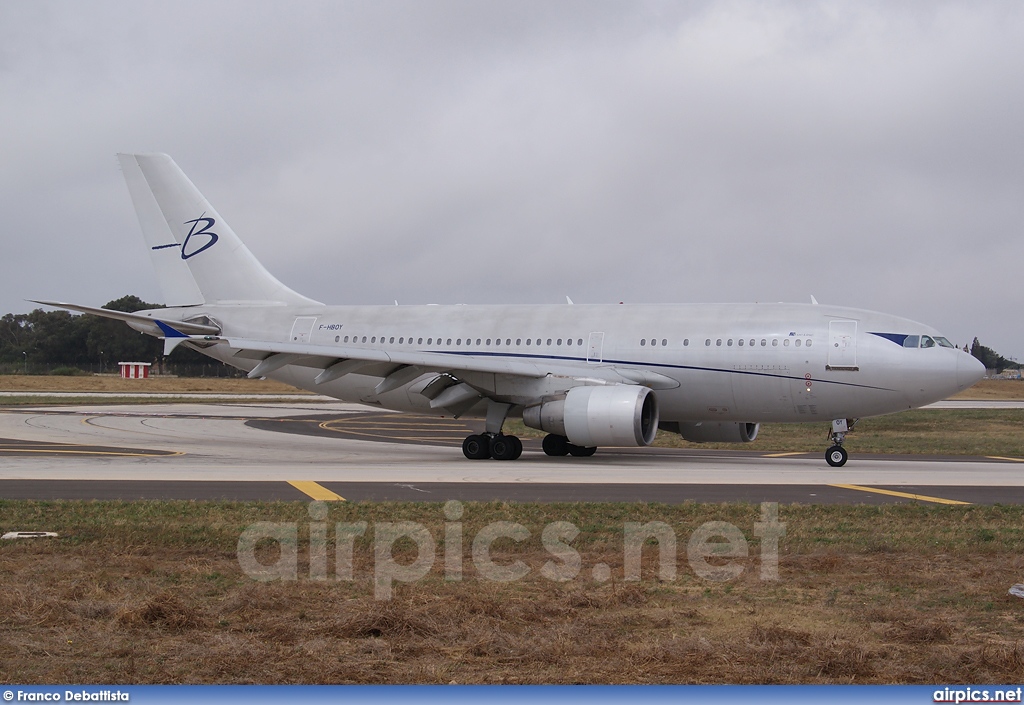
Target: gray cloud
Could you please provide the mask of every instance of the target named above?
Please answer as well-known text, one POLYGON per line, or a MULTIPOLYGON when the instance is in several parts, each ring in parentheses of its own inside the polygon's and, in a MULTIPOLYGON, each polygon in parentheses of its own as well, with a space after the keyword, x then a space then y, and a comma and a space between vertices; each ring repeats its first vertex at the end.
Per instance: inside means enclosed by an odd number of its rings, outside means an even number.
POLYGON ((27 311, 26 297, 56 297, 97 304, 127 293, 160 300, 113 154, 118 151, 166 151, 176 159, 272 272, 302 292, 331 303, 528 302, 680 301, 820 301, 887 311, 933 324, 961 345, 975 335, 1004 354, 1024 357, 1024 333, 1015 325, 1021 241, 1024 93, 1024 8, 1012 3, 414 3, 11 3, 0 5, 0 116, 7 138, 0 143, 4 257, 0 261, 0 310, 27 311))

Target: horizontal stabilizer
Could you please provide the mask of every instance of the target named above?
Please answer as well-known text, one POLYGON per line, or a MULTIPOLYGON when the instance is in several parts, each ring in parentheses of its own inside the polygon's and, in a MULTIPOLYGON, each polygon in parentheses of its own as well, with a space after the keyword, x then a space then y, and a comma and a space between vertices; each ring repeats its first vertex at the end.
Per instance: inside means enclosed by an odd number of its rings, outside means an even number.
POLYGON ((147 315, 117 311, 109 309, 59 302, 36 300, 29 300, 33 303, 94 315, 130 323, 144 324, 152 329, 152 334, 162 337, 166 334, 159 323, 164 323, 172 327, 178 334, 197 335, 216 335, 220 333, 220 329, 215 326, 188 322, 158 319, 151 314, 147 315))

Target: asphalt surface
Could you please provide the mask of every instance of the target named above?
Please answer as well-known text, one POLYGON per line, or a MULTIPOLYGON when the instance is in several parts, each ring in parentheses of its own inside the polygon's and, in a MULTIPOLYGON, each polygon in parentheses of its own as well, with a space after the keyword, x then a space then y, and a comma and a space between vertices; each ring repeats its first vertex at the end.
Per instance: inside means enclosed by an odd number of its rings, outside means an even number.
POLYGON ((460 449, 462 438, 480 430, 479 424, 377 411, 347 404, 175 404, 17 409, 0 410, 0 499, 301 501, 372 501, 665 502, 760 502, 841 504, 911 502, 931 504, 1024 503, 1024 459, 857 455, 843 469, 828 468, 820 454, 779 454, 753 450, 656 449, 602 449, 592 458, 547 458, 536 440, 525 440, 523 458, 513 462, 465 460, 460 449))

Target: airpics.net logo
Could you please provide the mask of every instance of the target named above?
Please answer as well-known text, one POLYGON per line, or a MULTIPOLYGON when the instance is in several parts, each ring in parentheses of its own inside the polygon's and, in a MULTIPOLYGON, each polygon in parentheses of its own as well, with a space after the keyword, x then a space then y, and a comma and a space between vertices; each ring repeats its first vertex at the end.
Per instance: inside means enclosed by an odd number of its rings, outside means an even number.
MULTIPOLYGON (((413 583, 426 578, 438 561, 438 539, 421 523, 410 521, 388 522, 327 522, 328 506, 323 502, 311 502, 307 511, 311 520, 301 533, 300 522, 255 522, 241 533, 237 545, 237 560, 245 575, 260 582, 299 580, 300 533, 308 538, 308 579, 315 580, 355 581, 356 539, 372 537, 372 579, 375 599, 390 600, 396 583, 413 583), (334 542, 333 575, 328 572, 328 546, 334 542)), ((525 579, 536 571, 542 578, 559 583, 587 577, 583 557, 573 544, 582 533, 571 521, 557 521, 546 524, 540 531, 544 562, 531 566, 506 549, 498 561, 492 555, 495 543, 522 545, 535 534, 523 524, 507 521, 490 522, 470 537, 464 532, 462 503, 453 499, 443 505, 444 525, 440 533, 444 580, 461 582, 466 562, 463 546, 468 543, 475 578, 488 581, 509 582, 525 579)), ((659 581, 674 581, 677 576, 678 548, 685 540, 687 564, 697 577, 714 583, 735 580, 743 574, 751 554, 749 542, 740 528, 726 521, 707 521, 683 537, 667 522, 624 522, 622 529, 622 572, 602 561, 589 566, 589 577, 597 583, 612 580, 639 581, 645 544, 650 552, 656 551, 659 581)), ((759 579, 778 580, 779 539, 785 535, 785 524, 778 521, 778 503, 762 502, 760 521, 753 523, 752 534, 759 539, 759 579)))

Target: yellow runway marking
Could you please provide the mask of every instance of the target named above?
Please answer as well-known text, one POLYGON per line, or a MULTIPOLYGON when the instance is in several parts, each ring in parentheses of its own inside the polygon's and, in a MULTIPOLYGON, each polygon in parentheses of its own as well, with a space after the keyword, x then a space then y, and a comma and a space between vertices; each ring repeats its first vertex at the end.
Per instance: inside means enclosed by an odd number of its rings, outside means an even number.
POLYGON ((1019 462, 1024 463, 1024 459, 1019 458, 996 456, 985 456, 986 458, 1000 460, 1015 462, 1019 462))
POLYGON ((830 486, 838 488, 881 494, 929 502, 952 505, 970 505, 970 502, 914 494, 875 488, 855 485, 843 484, 831 484, 830 486))
POLYGON ((345 498, 335 493, 313 481, 288 481, 288 484, 315 500, 326 501, 346 501, 345 498))
POLYGON ((771 458, 777 458, 793 456, 802 455, 808 454, 808 452, 783 452, 779 453, 767 454, 762 457, 771 458))

